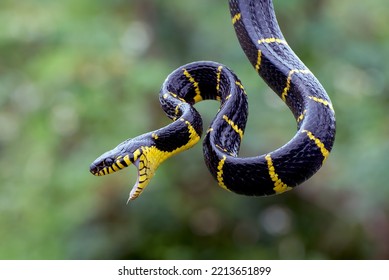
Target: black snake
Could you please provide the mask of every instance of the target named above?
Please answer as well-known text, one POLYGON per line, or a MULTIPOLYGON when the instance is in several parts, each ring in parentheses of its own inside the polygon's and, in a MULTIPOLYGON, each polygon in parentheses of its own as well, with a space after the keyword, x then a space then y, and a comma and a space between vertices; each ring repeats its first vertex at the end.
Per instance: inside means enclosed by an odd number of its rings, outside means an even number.
POLYGON ((331 151, 335 137, 335 116, 332 104, 325 90, 312 73, 295 54, 284 38, 277 22, 271 0, 229 0, 232 22, 241 46, 255 70, 292 111, 297 123, 297 132, 289 142, 272 152, 245 158, 237 157, 244 132, 248 114, 247 96, 242 83, 230 69, 219 63, 208 61, 195 62, 180 67, 170 74, 162 85, 159 98, 163 109, 173 122, 165 127, 125 141, 112 150, 105 153, 91 164, 90 171, 97 176, 113 173, 134 163, 138 169, 138 179, 130 194, 130 200, 137 198, 149 182, 161 162, 179 152, 186 150, 198 142, 202 134, 202 119, 193 105, 201 100, 212 99, 220 101, 220 108, 206 133, 203 143, 205 162, 211 173, 221 187, 239 194, 260 196, 282 193, 291 189, 311 177, 322 165, 331 151))

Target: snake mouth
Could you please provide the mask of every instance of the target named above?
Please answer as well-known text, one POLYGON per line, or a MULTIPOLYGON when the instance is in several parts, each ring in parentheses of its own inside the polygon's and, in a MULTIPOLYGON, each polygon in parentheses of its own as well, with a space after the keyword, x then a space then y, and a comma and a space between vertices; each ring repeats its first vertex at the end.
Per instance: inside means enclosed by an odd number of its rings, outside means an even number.
POLYGON ((134 200, 140 195, 144 188, 148 183, 148 178, 145 172, 146 170, 142 164, 143 168, 140 168, 140 159, 134 160, 136 161, 131 161, 128 156, 123 157, 119 156, 115 161, 111 158, 105 158, 102 160, 98 159, 90 165, 90 171, 93 175, 98 176, 102 176, 106 175, 111 174, 124 168, 132 164, 136 167, 137 171, 137 178, 135 183, 130 192, 127 204, 132 200, 134 200))
POLYGON ((118 153, 116 148, 113 150, 105 153, 95 160, 90 166, 90 171, 93 175, 98 176, 102 176, 114 173, 123 169, 133 164, 137 170, 137 178, 135 183, 131 189, 127 203, 132 200, 134 200, 141 194, 144 189, 149 183, 151 178, 152 178, 156 168, 154 157, 148 158, 147 153, 145 155, 142 149, 137 149, 133 152, 129 153, 123 153, 121 149, 118 153))
POLYGON ((143 191, 153 177, 157 168, 160 164, 162 162, 175 153, 159 150, 150 139, 152 134, 145 135, 141 135, 139 139, 129 139, 120 144, 112 150, 105 153, 95 160, 90 166, 90 172, 96 176, 104 176, 118 171, 133 164, 137 169, 137 179, 134 185, 131 189, 127 203, 132 200, 135 200, 143 191))

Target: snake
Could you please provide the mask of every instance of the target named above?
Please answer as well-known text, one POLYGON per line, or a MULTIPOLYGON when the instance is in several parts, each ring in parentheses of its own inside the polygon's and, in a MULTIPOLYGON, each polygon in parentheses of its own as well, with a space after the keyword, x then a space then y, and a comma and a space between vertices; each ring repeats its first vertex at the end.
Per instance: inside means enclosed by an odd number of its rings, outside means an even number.
POLYGON ((277 21, 272 0, 228 0, 232 24, 241 47, 257 73, 288 107, 296 120, 297 130, 293 137, 285 144, 273 151, 248 157, 239 157, 239 152, 248 116, 248 101, 246 91, 242 83, 232 70, 222 64, 211 61, 198 61, 181 66, 168 75, 159 92, 159 100, 162 108, 172 122, 161 128, 124 141, 111 150, 104 153, 90 165, 90 171, 93 175, 100 176, 113 173, 133 164, 137 169, 137 180, 130 192, 128 201, 136 199, 150 182, 161 163, 173 156, 194 146, 202 138, 203 124, 201 116, 193 105, 204 100, 216 100, 220 102, 220 107, 205 134, 203 141, 203 152, 206 165, 220 187, 237 194, 252 196, 265 196, 283 193, 292 189, 312 177, 321 167, 328 157, 335 141, 336 124, 334 108, 328 95, 319 81, 295 53, 284 38, 277 21))

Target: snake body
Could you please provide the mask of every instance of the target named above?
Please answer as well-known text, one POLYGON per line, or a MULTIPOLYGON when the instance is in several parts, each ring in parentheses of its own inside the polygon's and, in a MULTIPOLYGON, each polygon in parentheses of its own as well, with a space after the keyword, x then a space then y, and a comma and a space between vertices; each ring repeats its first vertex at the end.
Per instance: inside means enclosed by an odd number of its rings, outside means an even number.
POLYGON ((199 141, 202 134, 202 118, 192 105, 203 100, 211 99, 220 101, 220 108, 206 133, 203 143, 205 162, 211 173, 221 187, 239 194, 260 196, 282 193, 300 184, 312 176, 320 168, 327 158, 334 143, 336 126, 334 110, 329 97, 320 83, 289 46, 282 34, 275 16, 272 0, 229 0, 232 22, 241 46, 255 70, 275 93, 283 100, 293 113, 297 123, 297 132, 289 142, 272 152, 247 158, 238 157, 240 145, 244 132, 248 114, 247 95, 241 82, 229 68, 219 63, 208 61, 195 62, 179 67, 168 76, 161 88, 159 98, 163 109, 173 122, 165 127, 125 141, 96 159, 89 168, 92 173, 99 176, 112 173, 135 163, 138 169, 138 179, 130 194, 129 201, 137 198, 150 181, 160 163, 172 156, 193 146, 199 141))

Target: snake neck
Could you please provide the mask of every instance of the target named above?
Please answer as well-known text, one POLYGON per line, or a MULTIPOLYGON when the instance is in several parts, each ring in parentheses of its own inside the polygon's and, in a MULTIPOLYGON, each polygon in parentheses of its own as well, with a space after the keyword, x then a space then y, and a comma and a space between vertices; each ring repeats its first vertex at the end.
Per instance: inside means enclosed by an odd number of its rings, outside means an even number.
POLYGON ((153 177, 159 165, 169 158, 194 146, 200 139, 202 130, 202 124, 200 116, 196 117, 197 111, 191 106, 185 106, 183 114, 172 123, 167 126, 145 135, 145 137, 149 138, 148 145, 139 146, 139 157, 133 161, 138 170, 138 175, 137 180, 130 193, 129 200, 134 200, 142 193, 153 177))

